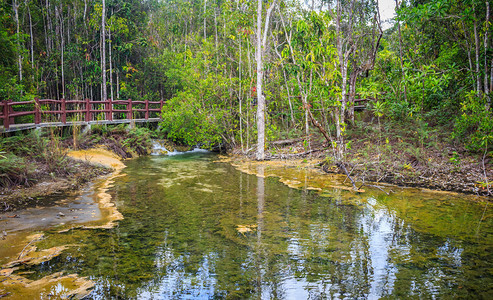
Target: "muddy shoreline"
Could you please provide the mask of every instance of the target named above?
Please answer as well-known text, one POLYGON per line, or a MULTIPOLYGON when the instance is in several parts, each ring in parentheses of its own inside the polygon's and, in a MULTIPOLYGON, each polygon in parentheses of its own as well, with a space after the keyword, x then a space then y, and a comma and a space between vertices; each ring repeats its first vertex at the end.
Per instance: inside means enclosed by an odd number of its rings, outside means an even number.
MULTIPOLYGON (((94 282, 85 277, 81 277, 77 274, 54 273, 37 280, 29 280, 20 270, 27 265, 37 265, 60 255, 65 249, 79 245, 63 245, 45 249, 38 249, 38 245, 44 238, 43 230, 54 229, 61 233, 67 232, 73 229, 109 229, 115 227, 115 222, 124 218, 111 201, 111 196, 106 192, 116 176, 121 176, 120 172, 125 166, 119 157, 115 154, 102 148, 88 150, 74 151, 67 154, 75 161, 84 163, 98 170, 103 165, 107 170, 112 169, 112 173, 98 180, 92 180, 90 185, 80 189, 72 194, 66 191, 74 188, 63 184, 59 181, 42 185, 50 187, 41 189, 34 187, 31 191, 38 194, 51 195, 49 203, 37 203, 33 201, 28 203, 31 208, 0 214, 0 223, 3 232, 0 244, 0 296, 20 296, 30 298, 48 297, 81 299, 88 295, 94 286, 94 282), (64 195, 59 199, 55 196, 55 191, 64 195), (55 286, 64 288, 56 289, 55 286)), ((29 198, 21 198, 29 201, 29 198)))
MULTIPOLYGON (((487 159, 483 167, 483 162, 480 156, 476 156, 463 152, 459 154, 453 149, 448 150, 459 158, 452 160, 450 155, 443 155, 443 151, 429 150, 424 155, 427 159, 419 159, 413 156, 395 149, 385 148, 381 151, 373 149, 369 151, 363 151, 363 145, 356 144, 347 154, 345 167, 350 176, 355 182, 357 187, 367 184, 376 185, 388 184, 403 187, 421 188, 445 192, 452 192, 486 197, 493 201, 493 160, 487 159)), ((315 169, 330 174, 338 174, 346 176, 346 172, 338 166, 336 162, 330 159, 332 151, 317 141, 311 141, 311 149, 306 149, 301 140, 294 140, 280 146, 271 143, 271 149, 266 152, 266 161, 283 163, 293 166, 315 169)), ((229 154, 233 160, 256 162, 254 150, 244 153, 239 149, 234 149, 229 154)))

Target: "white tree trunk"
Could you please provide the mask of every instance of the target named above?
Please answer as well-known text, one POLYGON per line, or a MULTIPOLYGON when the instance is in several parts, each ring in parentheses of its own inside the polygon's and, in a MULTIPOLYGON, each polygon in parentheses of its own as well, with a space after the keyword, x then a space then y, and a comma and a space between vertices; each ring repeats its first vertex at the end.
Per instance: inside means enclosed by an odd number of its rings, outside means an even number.
POLYGON ((243 122, 242 117, 243 119, 242 104, 242 96, 243 98, 242 89, 242 41, 241 36, 240 34, 238 46, 239 44, 239 61, 238 65, 239 75, 239 88, 238 92, 239 104, 239 117, 240 137, 240 141, 242 152, 243 154, 244 152, 243 131, 243 127, 242 122, 243 122))
POLYGON ((21 53, 20 34, 19 14, 18 12, 19 6, 17 0, 14 0, 13 5, 13 10, 14 8, 16 26, 17 40, 18 62, 18 68, 19 84, 22 80, 22 57, 21 53))
POLYGON ((476 76, 477 94, 480 95, 481 93, 480 67, 479 54, 479 46, 480 48, 479 36, 477 30, 477 25, 475 7, 473 4, 474 16, 475 17, 474 24, 474 33, 475 45, 476 65, 476 76))
POLYGON ((270 23, 270 17, 276 4, 277 0, 274 0, 268 9, 265 18, 263 34, 262 31, 262 0, 257 0, 257 40, 257 54, 256 52, 257 60, 257 97, 258 101, 257 108, 257 128, 258 132, 257 139, 257 160, 265 160, 264 146, 265 148, 265 98, 263 94, 263 53, 267 43, 267 36, 270 23))
POLYGON ((489 95, 488 78, 488 62, 487 60, 488 42, 489 27, 490 21, 489 22, 490 14, 490 10, 489 1, 486 1, 486 25, 484 37, 484 49, 485 53, 484 62, 484 91, 487 96, 489 95))
POLYGON ((262 86, 263 84, 263 79, 262 42, 262 0, 257 0, 257 43, 256 47, 257 73, 257 84, 256 86, 257 92, 257 151, 256 156, 257 160, 265 160, 264 146, 265 148, 265 100, 263 96, 262 86))
POLYGON ((65 98, 65 77, 64 66, 65 62, 64 57, 64 49, 65 43, 64 36, 63 15, 63 10, 61 2, 60 5, 60 12, 59 10, 58 15, 60 26, 59 34, 60 39, 60 43, 61 61, 61 77, 62 83, 61 81, 62 89, 62 98, 65 98))
POLYGON ((206 14, 207 4, 207 0, 204 0, 204 9, 203 24, 203 28, 204 40, 208 39, 207 38, 206 31, 206 14))
POLYGON ((113 78, 113 74, 112 57, 112 42, 111 33, 111 29, 107 32, 109 32, 109 72, 110 90, 111 100, 114 100, 113 78))
POLYGON ((101 32, 101 57, 102 87, 101 92, 102 90, 101 100, 106 101, 107 99, 106 75, 106 50, 105 46, 106 40, 106 29, 105 25, 106 21, 106 13, 105 0, 103 0, 102 3, 102 11, 101 32))
MULTIPOLYGON (((33 43, 34 43, 33 39, 33 35, 32 26, 33 28, 32 22, 32 18, 30 9, 28 3, 26 3, 26 5, 28 9, 29 20, 30 34, 30 43, 31 61, 31 68, 35 69, 34 68, 34 56, 33 43)), ((34 73, 33 75, 33 80, 34 78, 34 73)))

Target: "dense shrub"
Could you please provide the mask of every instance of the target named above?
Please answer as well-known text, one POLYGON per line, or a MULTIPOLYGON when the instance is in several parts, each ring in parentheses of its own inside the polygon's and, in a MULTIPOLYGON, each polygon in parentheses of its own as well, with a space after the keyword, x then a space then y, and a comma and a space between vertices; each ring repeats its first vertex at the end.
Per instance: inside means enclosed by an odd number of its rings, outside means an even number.
POLYGON ((17 156, 13 154, 8 154, 0 156, 0 188, 4 188, 21 185, 32 185, 35 181, 35 171, 32 164, 26 163, 25 159, 17 156))

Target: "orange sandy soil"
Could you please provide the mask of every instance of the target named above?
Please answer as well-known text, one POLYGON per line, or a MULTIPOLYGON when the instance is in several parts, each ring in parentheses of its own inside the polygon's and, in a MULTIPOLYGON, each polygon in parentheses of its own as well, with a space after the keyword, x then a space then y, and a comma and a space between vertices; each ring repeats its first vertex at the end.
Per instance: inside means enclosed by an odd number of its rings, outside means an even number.
MULTIPOLYGON (((5 257, 13 258, 3 264, 0 269, 0 298, 7 295, 9 299, 82 299, 90 293, 95 283, 84 277, 80 277, 76 274, 67 274, 57 273, 49 275, 38 280, 30 280, 24 276, 25 274, 16 272, 21 265, 33 265, 45 262, 59 255, 66 249, 75 245, 64 245, 47 249, 38 249, 36 244, 43 239, 43 233, 38 233, 23 232, 18 234, 5 235, 0 243, 0 252, 5 257)), ((107 192, 115 177, 122 176, 120 172, 125 166, 118 156, 102 147, 88 150, 72 151, 67 155, 76 160, 97 164, 114 169, 113 173, 95 184, 94 200, 98 203, 101 214, 101 219, 77 226, 75 228, 90 229, 100 228, 105 229, 112 228, 116 221, 124 218, 111 201, 111 197, 107 192)), ((58 232, 67 232, 75 227, 67 227, 58 232)))
MULTIPOLYGON (((358 187, 364 183, 376 185, 389 184, 406 187, 424 188, 437 191, 446 191, 485 196, 493 197, 493 156, 489 155, 485 157, 480 153, 470 153, 460 146, 437 141, 435 147, 428 147, 420 145, 414 145, 405 137, 397 137, 379 138, 372 135, 367 137, 358 136, 351 139, 351 148, 347 150, 345 160, 346 168, 358 187)), ((290 140, 269 142, 266 151, 266 161, 295 166, 308 165, 328 174, 338 174, 346 176, 345 172, 336 166, 333 156, 332 148, 327 146, 324 140, 319 136, 312 134, 307 144, 303 138, 290 140)), ((232 150, 231 154, 241 160, 255 162, 255 146, 245 152, 237 148, 232 150)), ((346 183, 351 182, 348 178, 346 183)))

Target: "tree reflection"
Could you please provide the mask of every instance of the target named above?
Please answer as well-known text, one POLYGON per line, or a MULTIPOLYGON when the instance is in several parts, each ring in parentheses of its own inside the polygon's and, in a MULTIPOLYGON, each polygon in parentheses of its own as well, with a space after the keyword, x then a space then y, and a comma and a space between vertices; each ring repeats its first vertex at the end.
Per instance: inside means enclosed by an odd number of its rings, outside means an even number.
MULTIPOLYGON (((259 166, 256 176, 239 173, 228 166, 215 164, 207 160, 141 161, 130 162, 125 177, 116 180, 112 192, 125 217, 117 228, 107 231, 91 231, 77 230, 63 236, 64 243, 85 245, 71 249, 57 259, 32 269, 40 276, 45 272, 65 271, 92 277, 97 283, 93 297, 97 299, 122 297, 143 299, 158 298, 291 298, 295 299, 344 298, 443 298, 466 297, 476 290, 478 297, 487 296, 491 278, 492 244, 469 238, 460 239, 455 232, 456 224, 451 224, 446 236, 439 235, 435 222, 448 217, 475 232, 484 209, 480 207, 472 218, 473 208, 466 209, 467 214, 442 210, 432 214, 426 206, 411 211, 408 199, 392 196, 368 197, 341 190, 333 190, 330 197, 322 197, 309 189, 307 173, 300 171, 297 179, 306 187, 301 190, 292 189, 280 184, 276 178, 265 177, 270 171, 259 166), (239 225, 251 230, 238 231, 239 225)), ((481 234, 491 234, 491 222, 487 215, 482 223, 481 234)))

